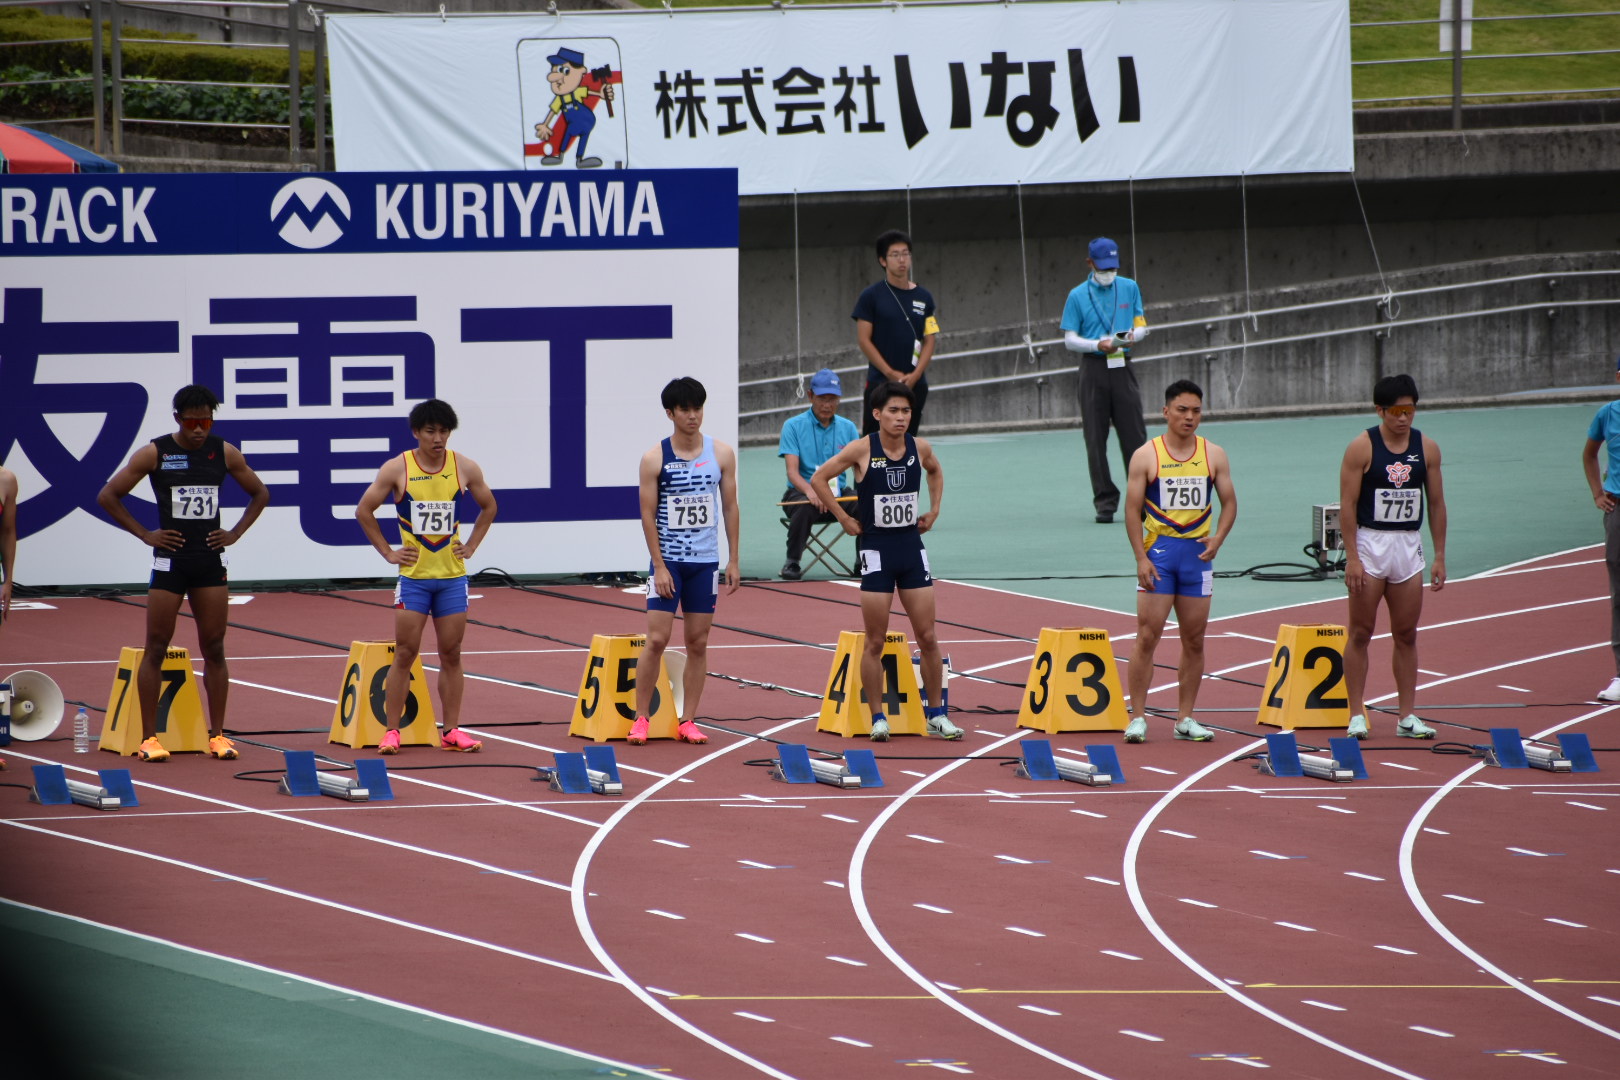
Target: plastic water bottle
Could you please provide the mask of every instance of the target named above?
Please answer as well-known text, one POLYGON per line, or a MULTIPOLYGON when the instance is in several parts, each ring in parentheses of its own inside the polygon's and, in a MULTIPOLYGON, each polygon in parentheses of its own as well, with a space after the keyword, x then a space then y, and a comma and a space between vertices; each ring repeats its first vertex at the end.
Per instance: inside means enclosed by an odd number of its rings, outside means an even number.
POLYGON ((81 706, 78 710, 74 719, 73 730, 73 749, 75 753, 86 753, 90 751, 90 743, 89 718, 85 707, 81 706))

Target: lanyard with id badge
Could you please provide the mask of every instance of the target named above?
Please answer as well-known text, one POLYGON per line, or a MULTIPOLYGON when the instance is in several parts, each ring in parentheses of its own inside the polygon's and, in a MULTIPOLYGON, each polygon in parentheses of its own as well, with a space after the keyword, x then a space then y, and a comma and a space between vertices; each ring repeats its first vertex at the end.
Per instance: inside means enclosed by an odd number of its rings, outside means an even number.
MULTIPOLYGON (((1114 337, 1116 342, 1129 340, 1130 330, 1116 332, 1113 327, 1116 310, 1114 299, 1116 295, 1117 284, 1112 284, 1107 287, 1109 291, 1108 315, 1106 317, 1098 307, 1095 291, 1087 289, 1087 298, 1100 325, 1105 326, 1108 331, 1102 337, 1114 337)), ((1105 356, 1108 369, 1124 368, 1128 362, 1124 348, 1117 348, 1105 356)))

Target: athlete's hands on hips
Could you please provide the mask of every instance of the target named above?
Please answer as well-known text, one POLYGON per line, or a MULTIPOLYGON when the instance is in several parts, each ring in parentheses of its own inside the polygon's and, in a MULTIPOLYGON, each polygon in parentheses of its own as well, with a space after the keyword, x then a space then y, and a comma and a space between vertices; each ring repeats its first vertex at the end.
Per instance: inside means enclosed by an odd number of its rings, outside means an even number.
POLYGON ((938 515, 938 511, 932 510, 918 517, 917 526, 919 533, 926 533, 932 528, 938 515))
POLYGON ((1150 559, 1144 556, 1138 559, 1137 577, 1139 586, 1144 590, 1152 590, 1156 585, 1159 579, 1159 572, 1150 559))
POLYGON ((419 551, 413 547, 390 548, 383 556, 390 564, 409 567, 414 565, 418 561, 419 551))
POLYGON ((851 516, 846 515, 841 522, 841 525, 846 534, 852 536, 858 536, 862 534, 862 528, 858 520, 851 516))
POLYGON ((455 555, 462 560, 466 560, 471 558, 476 550, 476 546, 471 546, 458 541, 452 545, 452 549, 455 555))
POLYGON ((734 557, 727 565, 725 573, 727 584, 727 595, 735 593, 740 586, 740 570, 738 561, 734 557))
POLYGON ((1436 592, 1443 590, 1446 580, 1445 560, 1443 555, 1438 555, 1434 560, 1431 566, 1431 591, 1436 592))
POLYGON ((657 595, 665 599, 673 598, 675 592, 672 575, 666 567, 657 567, 654 572, 652 584, 657 595))
POLYGON ((176 551, 184 545, 184 536, 177 530, 170 529, 166 530, 159 529, 147 532, 142 538, 147 545, 157 550, 176 551))
POLYGON ((1222 541, 1213 537, 1200 538, 1200 543, 1204 546, 1204 550, 1199 554, 1198 558, 1202 561, 1209 562, 1213 561, 1216 554, 1222 543, 1222 541))
POLYGON ((1361 592, 1364 582, 1364 573, 1360 559, 1355 556, 1349 556, 1346 562, 1344 572, 1344 579, 1349 593, 1354 596, 1361 592))
POLYGON ((219 551, 234 544, 239 539, 239 535, 232 531, 226 530, 214 530, 209 533, 206 542, 210 550, 219 551))
POLYGON ((1594 501, 1597 508, 1604 513, 1614 510, 1620 501, 1613 495, 1604 489, 1594 501))

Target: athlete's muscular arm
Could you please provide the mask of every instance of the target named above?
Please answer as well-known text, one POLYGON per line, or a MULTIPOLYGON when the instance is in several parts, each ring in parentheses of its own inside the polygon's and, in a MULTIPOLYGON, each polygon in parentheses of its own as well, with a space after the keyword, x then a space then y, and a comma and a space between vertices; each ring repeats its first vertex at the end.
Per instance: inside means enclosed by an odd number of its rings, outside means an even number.
POLYGON ((419 554, 417 548, 404 546, 395 549, 388 544, 374 513, 388 500, 396 501, 405 490, 406 474, 403 455, 397 455, 386 462, 357 505, 356 518, 366 536, 373 546, 391 565, 412 566, 417 560, 419 554))
POLYGON ((233 529, 229 530, 217 529, 210 532, 206 542, 210 549, 218 551, 234 544, 253 524, 271 500, 269 489, 257 476, 236 446, 225 442, 224 453, 227 471, 249 496, 250 501, 233 529))
POLYGON ((1586 439, 1582 454, 1583 468, 1596 507, 1604 513, 1613 510, 1620 501, 1603 487, 1599 466, 1599 453, 1604 444, 1602 440, 1586 439))
POLYGON ((0 571, 5 579, 0 585, 0 618, 9 614, 15 573, 15 559, 17 535, 16 518, 19 485, 15 474, 0 467, 0 571))
POLYGON ((644 454, 639 467, 639 507, 645 542, 648 548, 653 568, 652 586, 659 596, 668 599, 674 596, 673 579, 664 562, 657 533, 658 478, 662 468, 662 455, 660 447, 656 446, 644 454))
POLYGON ((123 504, 122 499, 131 492, 138 483, 153 473, 158 468, 158 456, 155 444, 149 442, 134 453, 127 465, 104 485, 97 497, 97 503, 116 523, 156 550, 176 551, 183 546, 184 538, 178 530, 146 529, 139 523, 123 504))
POLYGON ((463 455, 457 454, 457 466, 465 483, 465 488, 479 507, 479 512, 466 542, 457 542, 453 546, 456 556, 464 560, 470 559, 480 544, 495 519, 497 511, 496 501, 480 467, 475 462, 463 455))
POLYGON ((1341 534, 1345 549, 1345 583, 1350 594, 1359 594, 1364 582, 1363 570, 1357 547, 1357 532, 1356 511, 1365 474, 1370 466, 1372 453, 1371 440, 1363 431, 1355 437, 1347 449, 1341 464, 1340 485, 1340 509, 1339 518, 1341 534))
POLYGON ((1128 538, 1136 559, 1138 584, 1145 590, 1151 590, 1159 579, 1158 571, 1147 555, 1143 537, 1144 508, 1147 485, 1152 481, 1157 463, 1155 443, 1151 440, 1135 451, 1129 463, 1124 515, 1128 538))
POLYGON ((926 474, 930 498, 930 510, 925 514, 920 515, 917 523, 919 533, 926 533, 932 528, 940 512, 944 486, 943 469, 926 439, 916 438, 919 462, 926 474))
POLYGON ((837 454, 819 467, 810 480, 812 489, 835 516, 846 533, 850 535, 860 535, 862 530, 858 521, 846 511, 833 495, 830 485, 831 478, 839 475, 851 468, 855 468, 857 484, 863 478, 870 463, 868 438, 861 438, 849 443, 837 454))
POLYGON ((1446 583, 1445 548, 1447 529, 1447 513, 1444 497, 1441 470, 1441 453, 1437 443, 1427 436, 1423 436, 1426 473, 1425 489, 1428 501, 1428 519, 1434 555, 1430 568, 1431 591, 1439 592, 1446 583))
POLYGON ((728 548, 728 560, 726 569, 727 595, 733 594, 740 586, 740 572, 739 557, 740 513, 737 496, 736 463, 735 451, 726 443, 715 441, 716 459, 721 472, 720 491, 728 548))
POLYGON ((1221 509, 1214 535, 1203 539, 1204 550, 1199 556, 1200 560, 1210 562, 1232 529, 1237 516, 1237 499, 1227 456, 1222 448, 1206 441, 1206 449, 1212 478, 1221 509))
POLYGON ((857 319, 857 342, 860 350, 869 363, 873 366, 889 380, 900 381, 904 375, 891 367, 884 359, 875 344, 872 337, 874 324, 868 320, 857 319))

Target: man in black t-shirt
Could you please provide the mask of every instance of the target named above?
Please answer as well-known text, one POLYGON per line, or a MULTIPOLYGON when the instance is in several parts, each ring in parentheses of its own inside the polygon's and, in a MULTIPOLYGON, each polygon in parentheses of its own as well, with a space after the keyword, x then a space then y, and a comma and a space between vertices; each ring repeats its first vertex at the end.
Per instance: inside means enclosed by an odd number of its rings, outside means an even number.
MULTIPOLYGON (((877 239, 875 247, 878 263, 884 270, 886 278, 862 291, 851 314, 857 325, 857 343, 869 365, 865 393, 892 380, 910 388, 915 398, 909 435, 918 433, 928 393, 926 371, 935 349, 938 327, 934 298, 927 290, 911 281, 912 254, 911 241, 906 233, 891 229, 877 239)), ((878 428, 870 410, 864 410, 863 435, 875 432, 878 428)))
POLYGON ((206 386, 190 385, 177 392, 172 403, 178 430, 139 447, 126 466, 103 487, 96 500, 109 518, 153 548, 153 564, 148 596, 144 655, 135 681, 144 737, 137 754, 143 761, 162 762, 170 756, 157 738, 158 697, 162 663, 171 641, 181 602, 189 596, 204 664, 202 683, 207 696, 210 726, 208 755, 227 760, 238 757, 232 741, 223 734, 229 680, 224 643, 227 624, 228 596, 225 548, 235 543, 269 503, 270 494, 236 447, 210 433, 219 399, 206 386), (122 501, 142 479, 150 479, 158 510, 158 528, 149 530, 132 515, 122 501), (251 499, 234 528, 222 530, 220 519, 220 488, 226 475, 233 477, 251 499))

